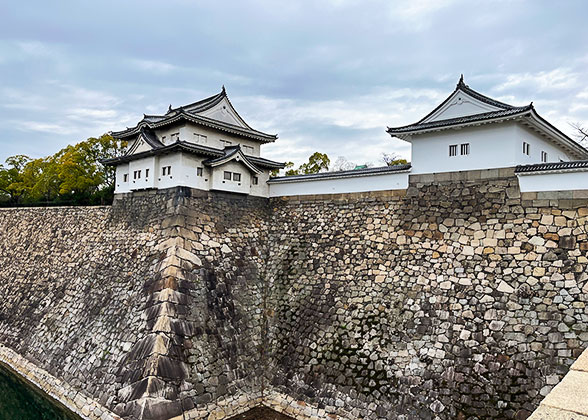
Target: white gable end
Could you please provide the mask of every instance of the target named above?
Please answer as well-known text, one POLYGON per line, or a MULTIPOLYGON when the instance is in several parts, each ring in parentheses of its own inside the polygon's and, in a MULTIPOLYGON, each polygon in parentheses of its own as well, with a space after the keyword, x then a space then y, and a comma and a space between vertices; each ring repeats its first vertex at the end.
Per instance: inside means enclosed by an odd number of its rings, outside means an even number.
POLYGON ((140 135, 138 138, 127 146, 127 154, 134 154, 152 150, 152 147, 144 141, 144 140, 140 135))
POLYGON ((422 123, 461 117, 500 110, 503 109, 483 102, 469 95, 458 89, 442 107, 422 121, 422 123))
POLYGON ((223 98, 219 103, 210 109, 198 113, 198 115, 221 121, 244 128, 249 128, 245 123, 238 115, 227 99, 223 98))

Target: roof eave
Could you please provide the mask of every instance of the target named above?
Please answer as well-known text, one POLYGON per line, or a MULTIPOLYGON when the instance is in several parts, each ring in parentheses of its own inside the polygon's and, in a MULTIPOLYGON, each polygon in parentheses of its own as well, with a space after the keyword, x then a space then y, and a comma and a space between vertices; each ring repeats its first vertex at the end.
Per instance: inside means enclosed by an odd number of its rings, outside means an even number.
POLYGON ((411 141, 409 140, 405 139, 414 135, 423 134, 431 132, 462 128, 464 127, 475 126, 492 123, 519 119, 521 117, 530 112, 530 110, 524 110, 519 113, 493 118, 474 120, 470 121, 432 127, 418 129, 407 131, 398 131, 398 129, 405 127, 389 128, 386 130, 388 134, 406 141, 411 141))
POLYGON ((564 148, 575 154, 579 159, 588 159, 588 150, 562 132, 538 114, 533 107, 529 116, 529 121, 533 122, 536 128, 541 129, 558 142, 564 148))
POLYGON ((228 127, 220 122, 210 119, 207 121, 202 117, 192 115, 180 109, 176 114, 158 122, 152 123, 143 120, 134 127, 130 129, 118 132, 112 132, 112 136, 118 139, 122 139, 134 136, 138 134, 143 126, 151 129, 155 129, 172 124, 183 118, 194 123, 228 132, 235 135, 250 138, 265 143, 271 143, 276 141, 279 136, 259 132, 259 134, 255 133, 248 133, 244 130, 241 130, 237 127, 234 128, 228 127))

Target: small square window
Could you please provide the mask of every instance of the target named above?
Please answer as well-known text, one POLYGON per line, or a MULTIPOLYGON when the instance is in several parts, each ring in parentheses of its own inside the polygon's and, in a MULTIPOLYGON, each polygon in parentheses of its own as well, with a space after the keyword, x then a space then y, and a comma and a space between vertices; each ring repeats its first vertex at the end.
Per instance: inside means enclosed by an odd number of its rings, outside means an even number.
POLYGON ((197 176, 202 177, 203 175, 203 169, 202 167, 198 167, 197 170, 197 176))
POLYGON ((546 162, 548 161, 548 156, 547 152, 543 151, 541 153, 541 161, 545 163, 546 162))
POLYGON ((252 179, 252 184, 254 185, 258 185, 258 182, 259 180, 257 176, 254 176, 252 179))
POLYGON ((241 180, 241 174, 239 173, 233 173, 233 181, 235 181, 240 182, 241 180))
POLYGON ((449 148, 449 156, 457 156, 457 145, 450 145, 449 148))
POLYGON ((123 176, 123 180, 124 182, 128 182, 128 174, 124 174, 123 176))
POLYGON ((171 175, 171 166, 164 166, 166 167, 162 167, 162 175, 164 176, 168 175, 171 175))
POLYGON ((224 171, 224 179, 227 180, 231 180, 232 174, 232 173, 228 171, 224 171))
POLYGON ((468 143, 463 143, 465 144, 461 144, 461 155, 469 155, 470 149, 470 144, 468 143))
POLYGON ((179 135, 180 135, 179 131, 178 133, 174 133, 170 135, 172 143, 173 142, 175 142, 180 140, 179 135))
POLYGON ((145 177, 148 178, 149 174, 149 169, 146 169, 145 172, 145 177))

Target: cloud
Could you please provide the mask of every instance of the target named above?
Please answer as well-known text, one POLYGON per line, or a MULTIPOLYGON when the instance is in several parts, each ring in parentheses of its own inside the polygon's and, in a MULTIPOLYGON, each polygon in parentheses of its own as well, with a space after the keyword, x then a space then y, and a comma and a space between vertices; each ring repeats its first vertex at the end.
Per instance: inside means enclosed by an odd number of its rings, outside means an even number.
POLYGON ((140 70, 155 73, 161 74, 165 74, 170 73, 179 69, 179 67, 175 65, 161 61, 152 60, 136 59, 128 60, 132 66, 140 70))
POLYGON ((540 91, 555 90, 560 90, 574 88, 578 85, 579 74, 569 68, 557 68, 550 71, 543 71, 536 73, 530 73, 514 74, 508 75, 506 81, 496 87, 496 91, 511 91, 521 87, 524 87, 540 91))

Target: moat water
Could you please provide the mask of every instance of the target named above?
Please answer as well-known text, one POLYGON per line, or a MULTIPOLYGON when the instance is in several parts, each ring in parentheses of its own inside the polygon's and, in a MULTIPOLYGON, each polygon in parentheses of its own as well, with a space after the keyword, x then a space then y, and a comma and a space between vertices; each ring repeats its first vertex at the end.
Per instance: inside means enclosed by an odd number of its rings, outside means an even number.
POLYGON ((0 364, 0 420, 81 420, 81 418, 61 407, 48 396, 42 393, 0 364))

